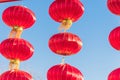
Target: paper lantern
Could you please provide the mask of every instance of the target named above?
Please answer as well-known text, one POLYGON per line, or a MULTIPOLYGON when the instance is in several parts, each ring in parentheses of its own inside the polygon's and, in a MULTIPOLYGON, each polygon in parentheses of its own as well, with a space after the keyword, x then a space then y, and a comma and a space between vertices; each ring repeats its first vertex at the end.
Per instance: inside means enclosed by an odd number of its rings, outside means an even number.
POLYGON ((59 33, 52 36, 49 40, 48 44, 50 49, 56 54, 67 56, 72 55, 77 53, 81 50, 82 46, 82 42, 80 38, 76 35, 71 33, 65 32, 63 33, 59 33))
POLYGON ((20 70, 9 70, 11 71, 7 71, 2 74, 1 73, 0 80, 33 80, 32 76, 28 73, 24 71, 20 70))
POLYGON ((78 0, 56 0, 50 5, 49 10, 49 14, 51 18, 57 22, 63 23, 61 25, 61 26, 66 29, 69 29, 72 24, 72 22, 74 22, 81 18, 82 14, 83 16, 84 11, 84 7, 82 3, 78 0))
POLYGON ((118 68, 114 70, 109 74, 108 79, 109 80, 120 80, 120 68, 118 68))
POLYGON ((108 8, 113 14, 120 15, 120 0, 107 0, 107 6, 108 8))
POLYGON ((36 19, 35 15, 31 10, 24 6, 20 6, 22 5, 18 6, 11 6, 4 10, 4 11, 2 15, 2 19, 8 26, 13 27, 21 27, 25 29, 30 27, 35 23, 36 19))
POLYGON ((70 65, 65 63, 66 64, 59 64, 52 67, 48 70, 47 75, 47 79, 50 80, 84 80, 83 77, 82 73, 76 68, 70 65))
POLYGON ((23 30, 24 29, 29 28, 35 23, 36 19, 35 15, 31 10, 24 6, 20 6, 22 5, 18 6, 11 6, 4 10, 3 14, 2 15, 2 19, 4 22, 4 23, 13 28, 10 34, 10 38, 19 38, 23 30))
POLYGON ((111 31, 108 38, 111 45, 114 49, 119 50, 120 50, 120 26, 117 27, 111 31))
POLYGON ((28 59, 33 55, 34 49, 32 45, 27 41, 23 39, 19 38, 9 38, 1 42, 0 50, 2 55, 8 59, 13 60, 17 60, 24 61, 28 59))

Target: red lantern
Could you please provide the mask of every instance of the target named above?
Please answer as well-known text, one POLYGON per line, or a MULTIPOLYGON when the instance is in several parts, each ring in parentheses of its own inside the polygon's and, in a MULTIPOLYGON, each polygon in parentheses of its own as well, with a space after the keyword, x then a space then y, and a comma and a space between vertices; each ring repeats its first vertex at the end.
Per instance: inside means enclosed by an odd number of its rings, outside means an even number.
POLYGON ((82 42, 80 38, 76 35, 71 33, 65 32, 63 33, 59 33, 54 35, 49 39, 49 43, 47 44, 49 44, 49 48, 55 53, 57 54, 66 56, 75 54, 80 51, 80 50, 82 46, 82 42))
POLYGON ((16 1, 20 1, 18 0, 0 0, 0 3, 9 2, 16 1))
POLYGON ((120 80, 120 68, 118 68, 114 70, 109 74, 108 79, 109 80, 120 80))
POLYGON ((29 28, 35 23, 36 19, 35 15, 34 14, 31 10, 24 6, 10 6, 12 7, 7 7, 9 8, 5 9, 2 15, 2 18, 5 23, 9 26, 13 28, 11 32, 10 37, 11 38, 15 38, 14 37, 12 37, 12 33, 15 37, 16 39, 16 37, 20 37, 21 34, 23 29, 29 28), (16 36, 15 34, 16 32, 16 36))
POLYGON ((68 64, 59 64, 57 65, 56 65, 50 68, 47 73, 47 79, 50 80, 84 80, 83 77, 82 73, 76 68, 68 64))
POLYGON ((12 7, 7 7, 9 8, 5 9, 2 15, 2 18, 3 20, 8 26, 13 27, 18 26, 16 27, 21 27, 25 29, 31 27, 35 22, 36 18, 34 14, 31 10, 24 6, 10 6, 12 7))
POLYGON ((24 71, 18 70, 9 70, 11 71, 7 71, 2 74, 1 73, 0 80, 33 80, 31 75, 28 73, 24 71))
POLYGON ((108 8, 113 14, 120 15, 120 0, 108 0, 107 3, 108 8))
POLYGON ((23 39, 19 38, 10 38, 5 40, 1 43, 0 50, 2 55, 8 59, 13 60, 17 60, 24 61, 30 58, 33 54, 34 50, 32 45, 27 41, 23 39))
POLYGON ((78 18, 79 20, 82 15, 83 15, 84 11, 84 8, 82 3, 78 0, 56 0, 50 5, 49 9, 49 13, 52 19, 58 22, 61 22, 63 27, 65 27, 67 30, 72 24, 72 22, 74 22, 78 20, 78 18))
POLYGON ((109 41, 112 47, 116 49, 116 50, 120 50, 120 26, 117 27, 110 32, 109 37, 109 41))
POLYGON ((73 21, 73 22, 79 19, 82 15, 84 11, 84 8, 82 3, 78 0, 56 0, 50 5, 49 9, 49 13, 52 19, 53 19, 58 22, 60 22, 64 20, 69 19, 73 21))

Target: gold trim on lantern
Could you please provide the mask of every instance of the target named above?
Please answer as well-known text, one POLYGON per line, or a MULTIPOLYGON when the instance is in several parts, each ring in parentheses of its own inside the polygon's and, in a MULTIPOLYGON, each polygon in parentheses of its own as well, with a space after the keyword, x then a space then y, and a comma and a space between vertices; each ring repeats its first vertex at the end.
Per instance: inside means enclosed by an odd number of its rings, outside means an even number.
POLYGON ((20 61, 21 60, 16 59, 12 59, 11 61, 10 59, 9 68, 11 70, 15 70, 19 69, 20 61))
POLYGON ((60 24, 59 30, 64 30, 65 33, 67 29, 68 30, 71 26, 72 24, 72 20, 68 19, 63 20, 61 22, 61 26, 60 24))
POLYGON ((20 38, 23 31, 23 28, 21 27, 16 26, 14 27, 13 27, 9 35, 9 38, 20 38))

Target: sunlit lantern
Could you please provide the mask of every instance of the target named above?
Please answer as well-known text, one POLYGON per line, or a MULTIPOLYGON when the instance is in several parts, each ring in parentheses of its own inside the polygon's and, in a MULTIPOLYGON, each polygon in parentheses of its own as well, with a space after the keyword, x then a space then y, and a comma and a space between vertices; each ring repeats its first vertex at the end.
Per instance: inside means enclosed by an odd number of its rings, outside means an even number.
POLYGON ((114 70, 109 74, 108 79, 109 80, 120 80, 120 68, 118 68, 114 70))
POLYGON ((20 6, 22 5, 18 6, 11 6, 4 10, 3 14, 2 15, 2 19, 4 22, 6 24, 11 27, 12 27, 12 30, 9 37, 11 38, 15 38, 13 37, 17 38, 15 37, 19 38, 23 30, 24 29, 29 28, 35 23, 36 19, 35 15, 31 10, 24 6, 20 6))
POLYGON ((56 54, 67 56, 72 55, 77 53, 81 50, 82 46, 82 42, 80 38, 76 35, 71 33, 65 32, 61 33, 59 33, 52 36, 49 40, 48 44, 50 49, 56 54))
POLYGON ((50 80, 84 80, 83 77, 82 73, 76 68, 70 65, 65 63, 66 64, 59 64, 52 67, 48 70, 47 75, 47 79, 50 80))
POLYGON ((120 0, 107 0, 107 4, 108 8, 113 14, 120 15, 120 0))
POLYGON ((57 21, 55 22, 60 22, 61 23, 61 27, 58 29, 62 29, 62 28, 66 30, 69 29, 72 24, 72 22, 74 22, 81 18, 82 14, 83 16, 84 11, 84 7, 82 3, 78 0, 56 0, 50 5, 49 10, 49 14, 53 20, 57 21))
POLYGON ((33 80, 32 76, 28 73, 24 71, 20 70, 9 70, 11 71, 7 71, 1 74, 0 79, 1 80, 33 80))
POLYGON ((110 32, 109 37, 109 41, 112 47, 115 49, 120 51, 120 26, 117 27, 110 32))
POLYGON ((10 60, 10 65, 8 66, 12 69, 13 68, 14 69, 15 68, 19 68, 19 62, 22 61, 29 60, 27 59, 31 58, 32 54, 33 56, 34 49, 32 45, 27 41, 23 39, 19 38, 11 38, 7 39, 1 42, 0 50, 2 55, 6 58, 10 60))

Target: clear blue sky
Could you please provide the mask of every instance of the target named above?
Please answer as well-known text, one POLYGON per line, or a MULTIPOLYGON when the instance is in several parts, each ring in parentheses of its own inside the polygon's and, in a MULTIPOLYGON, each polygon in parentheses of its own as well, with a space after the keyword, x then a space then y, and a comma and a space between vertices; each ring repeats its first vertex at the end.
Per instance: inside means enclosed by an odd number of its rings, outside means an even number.
MULTIPOLYGON (((71 32, 78 35, 82 40, 83 44, 83 46, 81 50, 78 54, 72 56, 66 57, 65 61, 79 69, 83 74, 85 80, 107 80, 107 77, 110 72, 115 69, 119 67, 120 67, 120 52, 113 49, 110 45, 108 41, 108 36, 111 30, 116 27, 120 25, 120 17, 113 14, 108 11, 106 4, 107 0, 81 0, 85 8, 85 11, 81 19, 73 24, 71 28, 68 32, 71 32)), ((24 1, 6 3, 0 4, 0 42, 7 38, 9 33, 11 29, 4 24, 1 18, 2 13, 7 7, 15 5, 22 5, 26 6, 32 10, 36 15, 37 20, 35 24, 30 28, 23 31, 22 37, 28 41, 33 45, 35 50, 34 55, 30 59, 26 61, 21 63, 21 68, 19 69, 27 71, 31 73, 35 80, 47 80, 46 77, 47 70, 51 67, 61 62, 61 56, 59 56, 55 54, 49 49, 48 45, 48 41, 51 36, 59 32, 57 28, 58 28, 59 24, 51 19, 48 13, 48 11, 49 5, 55 0, 22 0, 24 1)), ((8 70, 8 64, 9 62, 2 56, 0 56, 0 73, 2 73, 7 70, 8 70)))

